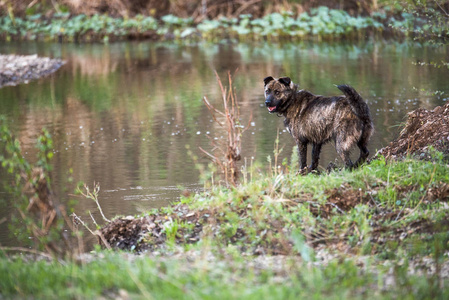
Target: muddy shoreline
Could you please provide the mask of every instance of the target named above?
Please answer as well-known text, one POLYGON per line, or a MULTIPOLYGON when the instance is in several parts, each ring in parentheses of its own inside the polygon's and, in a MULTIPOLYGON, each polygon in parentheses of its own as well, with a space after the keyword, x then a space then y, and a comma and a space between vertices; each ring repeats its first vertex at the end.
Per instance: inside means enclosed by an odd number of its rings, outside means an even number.
POLYGON ((6 86, 13 86, 43 77, 53 73, 66 63, 64 60, 58 59, 54 59, 46 57, 39 57, 36 55, 28 55, 24 56, 20 55, 4 55, 0 54, 0 88, 6 86))

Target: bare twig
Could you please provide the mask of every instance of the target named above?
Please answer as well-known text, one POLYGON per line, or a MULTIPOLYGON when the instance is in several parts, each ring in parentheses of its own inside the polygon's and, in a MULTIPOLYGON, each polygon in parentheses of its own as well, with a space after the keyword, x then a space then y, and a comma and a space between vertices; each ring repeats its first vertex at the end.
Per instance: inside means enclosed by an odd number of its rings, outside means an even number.
POLYGON ((109 243, 106 239, 101 232, 102 231, 97 230, 96 232, 95 230, 95 234, 100 237, 101 240, 106 247, 107 248, 110 250, 111 248, 112 250, 112 248, 109 243))
POLYGON ((79 188, 78 187, 78 192, 86 198, 93 200, 96 204, 104 220, 109 223, 110 222, 112 222, 110 220, 106 218, 99 203, 98 198, 98 194, 100 190, 100 186, 99 184, 94 182, 94 188, 92 192, 91 192, 89 188, 85 183, 84 186, 84 191, 79 188))
POLYGON ((344 214, 346 213, 335 204, 330 202, 326 203, 336 208, 340 213, 344 214))
POLYGON ((203 99, 206 103, 207 106, 215 112, 223 116, 224 118, 225 114, 224 113, 219 110, 218 110, 211 104, 210 103, 207 99, 207 97, 204 97, 203 99))
POLYGON ((97 225, 98 227, 98 224, 90 211, 89 210, 89 214, 92 220, 96 227, 97 225))
POLYGON ((251 1, 247 1, 243 2, 243 4, 238 8, 234 14, 234 15, 239 16, 244 10, 262 0, 253 0, 251 1))
POLYGON ((15 251, 26 252, 34 254, 45 257, 51 259, 55 258, 51 255, 45 252, 38 251, 34 249, 25 248, 21 247, 4 247, 0 246, 0 250, 5 251, 15 251))
POLYGON ((215 161, 213 162, 217 161, 217 158, 213 155, 208 152, 201 147, 199 147, 200 150, 212 159, 212 161, 215 161))
POLYGON ((439 1, 435 1, 438 6, 443 12, 446 16, 449 16, 449 15, 444 8, 440 5, 439 1))
POLYGON ((73 212, 71 216, 78 222, 84 226, 82 227, 85 227, 92 235, 96 235, 87 225, 87 224, 83 222, 81 218, 80 218, 74 213, 73 212))

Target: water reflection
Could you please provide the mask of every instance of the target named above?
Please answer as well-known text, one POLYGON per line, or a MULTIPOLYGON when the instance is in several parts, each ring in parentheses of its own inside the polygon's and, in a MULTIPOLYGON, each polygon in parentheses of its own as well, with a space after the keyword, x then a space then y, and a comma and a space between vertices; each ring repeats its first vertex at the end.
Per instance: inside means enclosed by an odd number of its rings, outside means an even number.
MULTIPOLYGON (((281 145, 284 149, 281 159, 290 156, 293 142, 282 126, 282 120, 268 113, 262 104, 262 79, 268 75, 288 75, 303 88, 318 94, 332 95, 339 92, 332 84, 352 84, 370 105, 376 129, 370 147, 371 153, 388 143, 397 134, 397 125, 404 121, 406 113, 418 107, 432 108, 445 102, 449 94, 448 78, 449 70, 428 65, 418 66, 422 62, 438 62, 449 58, 448 48, 390 41, 364 41, 355 44, 339 43, 256 44, 204 44, 185 46, 152 42, 78 45, 74 44, 10 43, 0 45, 0 53, 34 54, 61 57, 68 62, 53 76, 25 85, 0 89, 0 113, 6 115, 18 136, 28 157, 35 157, 34 142, 42 127, 47 127, 53 135, 55 148, 53 177, 56 185, 56 192, 63 201, 69 199, 76 182, 81 180, 91 185, 95 181, 101 184, 100 201, 107 216, 134 214, 139 209, 147 209, 164 205, 178 198, 181 189, 199 189, 198 174, 186 150, 188 144, 195 153, 198 145, 210 150, 209 137, 222 137, 201 99, 205 94, 216 106, 221 101, 213 70, 224 78, 228 70, 238 70, 234 85, 241 104, 242 117, 246 120, 252 113, 253 121, 243 140, 243 155, 266 165, 267 155, 272 155, 274 141, 279 128, 281 145)), ((322 166, 335 159, 333 146, 327 144, 322 155, 322 166)), ((76 208, 79 213, 95 209, 94 204, 84 199, 76 208)), ((7 241, 3 222, 0 244, 7 241)), ((8 210, 3 210, 0 217, 9 215, 8 210)), ((5 173, 0 173, 1 179, 6 178, 5 173)))

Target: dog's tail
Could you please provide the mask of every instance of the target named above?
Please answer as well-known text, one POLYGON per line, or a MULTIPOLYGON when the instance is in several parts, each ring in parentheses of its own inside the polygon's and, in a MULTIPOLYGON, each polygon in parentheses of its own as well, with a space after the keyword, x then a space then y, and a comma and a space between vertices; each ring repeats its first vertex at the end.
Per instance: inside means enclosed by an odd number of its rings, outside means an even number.
POLYGON ((354 113, 362 120, 367 124, 371 124, 371 118, 369 108, 367 104, 354 88, 348 85, 337 85, 337 88, 341 90, 346 96, 346 98, 348 101, 354 113))
POLYGON ((360 155, 353 167, 357 167, 366 161, 366 160, 369 155, 369 151, 367 147, 368 142, 374 130, 374 127, 371 118, 369 108, 367 104, 362 98, 355 90, 355 89, 347 85, 340 85, 336 86, 345 94, 347 100, 356 116, 358 116, 363 123, 363 127, 362 132, 357 144, 360 149, 360 155))

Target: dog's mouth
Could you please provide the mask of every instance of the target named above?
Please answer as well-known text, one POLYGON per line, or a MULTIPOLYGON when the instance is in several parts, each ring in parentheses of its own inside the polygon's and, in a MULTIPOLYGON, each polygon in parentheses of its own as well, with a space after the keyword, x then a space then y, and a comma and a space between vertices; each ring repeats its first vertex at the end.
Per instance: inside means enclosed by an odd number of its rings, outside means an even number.
POLYGON ((269 111, 270 112, 274 112, 276 110, 276 106, 272 106, 274 107, 267 107, 269 111))

